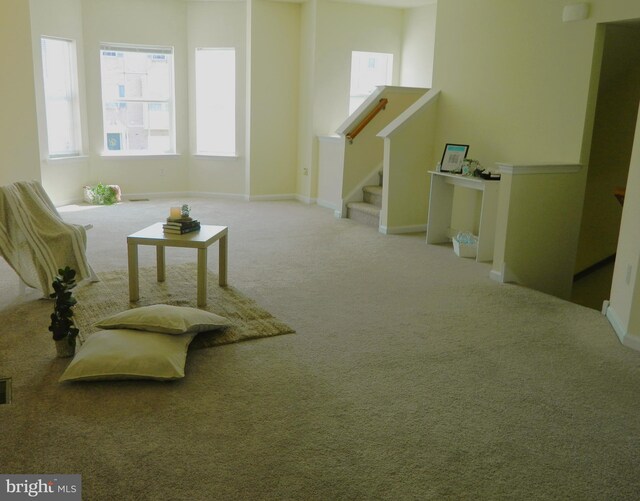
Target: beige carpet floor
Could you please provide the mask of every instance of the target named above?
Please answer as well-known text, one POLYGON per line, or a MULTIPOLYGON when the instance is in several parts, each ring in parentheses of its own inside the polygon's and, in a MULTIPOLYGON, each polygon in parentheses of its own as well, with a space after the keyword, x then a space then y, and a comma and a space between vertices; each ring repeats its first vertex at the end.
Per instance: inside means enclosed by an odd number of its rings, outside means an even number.
MULTIPOLYGON (((0 375, 13 378, 13 404, 0 406, 0 470, 11 473, 81 473, 85 500, 499 500, 637 500, 640 492, 640 353, 621 346, 606 319, 597 311, 514 285, 498 284, 489 279, 489 266, 455 256, 450 246, 426 246, 424 234, 386 235, 348 220, 336 220, 330 210, 294 202, 252 202, 212 198, 168 198, 108 207, 69 206, 62 213, 69 221, 95 225, 89 233, 88 257, 98 273, 126 269, 126 235, 165 218, 169 207, 188 202, 202 223, 229 225, 229 284, 297 333, 189 351, 185 378, 175 382, 125 381, 58 385, 57 379, 68 362, 57 358, 47 328, 51 304, 32 295, 18 299, 15 275, 3 262, 0 266, 0 375)), ((168 249, 167 267, 196 262, 194 250, 168 249)), ((151 247, 140 251, 141 266, 153 267, 156 255, 151 247)), ((217 250, 211 247, 209 268, 217 269, 217 250)))

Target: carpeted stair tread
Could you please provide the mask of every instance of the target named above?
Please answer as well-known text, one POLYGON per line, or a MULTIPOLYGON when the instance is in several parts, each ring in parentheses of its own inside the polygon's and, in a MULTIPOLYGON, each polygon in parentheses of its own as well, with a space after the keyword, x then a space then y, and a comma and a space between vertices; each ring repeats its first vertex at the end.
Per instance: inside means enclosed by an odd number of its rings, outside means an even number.
POLYGON ((364 202, 352 202, 347 205, 348 209, 363 212, 370 215, 375 216, 379 216, 381 208, 375 206, 375 205, 364 202))
POLYGON ((367 192, 376 195, 382 195, 382 186, 376 185, 371 185, 367 186, 364 186, 362 191, 367 192))

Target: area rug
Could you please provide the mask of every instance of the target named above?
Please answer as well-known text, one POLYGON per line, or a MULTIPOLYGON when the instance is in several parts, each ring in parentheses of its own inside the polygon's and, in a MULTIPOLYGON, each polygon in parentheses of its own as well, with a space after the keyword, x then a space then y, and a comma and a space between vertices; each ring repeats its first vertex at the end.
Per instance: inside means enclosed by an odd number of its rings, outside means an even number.
MULTIPOLYGON (((109 315, 137 307, 159 304, 196 307, 196 265, 191 263, 167 266, 165 282, 156 282, 156 268, 143 268, 139 269, 140 301, 133 303, 129 303, 128 274, 127 269, 101 273, 98 273, 99 282, 91 283, 78 287, 74 294, 78 301, 74 311, 75 323, 80 330, 79 339, 81 343, 97 329, 93 324, 109 315)), ((231 286, 219 287, 217 275, 208 270, 207 305, 201 309, 220 315, 229 319, 233 325, 222 330, 200 333, 191 344, 191 348, 202 348, 239 342, 253 339, 295 333, 293 329, 276 318, 231 286)))

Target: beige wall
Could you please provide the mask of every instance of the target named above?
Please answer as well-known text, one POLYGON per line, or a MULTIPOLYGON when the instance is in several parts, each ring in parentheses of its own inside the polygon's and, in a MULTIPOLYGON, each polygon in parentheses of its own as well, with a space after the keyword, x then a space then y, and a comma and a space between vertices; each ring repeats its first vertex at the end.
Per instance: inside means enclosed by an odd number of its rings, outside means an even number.
POLYGON ((251 47, 250 124, 250 178, 248 195, 253 198, 295 194, 296 187, 298 131, 298 93, 300 30, 300 5, 292 3, 252 0, 251 27, 251 47))
MULTIPOLYGON (((317 193, 317 133, 334 129, 346 118, 351 50, 393 52, 395 61, 394 78, 399 81, 402 48, 408 51, 403 71, 411 73, 409 61, 415 66, 413 79, 427 80, 429 57, 421 58, 421 44, 428 39, 421 32, 421 23, 430 22, 435 7, 407 10, 340 3, 327 0, 312 0, 303 4, 258 0, 243 2, 189 2, 177 0, 31 0, 33 7, 33 41, 45 34, 75 39, 77 43, 85 158, 68 161, 47 161, 46 156, 46 125, 44 114, 39 46, 34 48, 31 64, 36 68, 35 83, 39 101, 30 103, 39 109, 39 141, 33 142, 43 158, 42 164, 33 166, 33 177, 41 177, 56 203, 65 203, 80 199, 83 184, 100 182, 120 184, 126 194, 156 193, 189 191, 259 196, 296 195, 300 200, 313 201, 317 193), (148 157, 103 157, 99 56, 99 42, 170 45, 175 49, 177 155, 148 157), (236 46, 238 59, 238 158, 206 158, 193 156, 194 101, 193 90, 193 51, 200 45, 236 46), (405 22, 408 27, 408 36, 402 34, 405 22), (246 62, 252 52, 254 57, 247 68, 246 62)), ((11 8, 4 4, 11 27, 18 26, 20 15, 29 17, 29 12, 11 8)), ((19 37, 9 36, 13 47, 19 37)), ((34 79, 28 76, 29 86, 33 87, 34 79)))
POLYGON ((20 180, 41 180, 39 164, 38 136, 34 88, 34 77, 32 59, 32 48, 29 3, 22 0, 1 0, 0 5, 0 42, 5 49, 0 57, 0 67, 4 68, 0 73, 0 90, 5 97, 0 118, 0 184, 6 184, 20 180))
POLYGON ((315 91, 315 78, 316 70, 315 66, 316 52, 316 16, 318 0, 309 0, 301 5, 300 61, 299 86, 299 99, 298 122, 299 127, 298 152, 297 193, 304 200, 310 201, 320 196, 318 192, 320 183, 319 168, 314 168, 319 157, 319 146, 314 132, 313 113, 313 98, 315 91))
POLYGON ((442 148, 446 142, 470 144, 469 156, 489 167, 500 161, 515 163, 573 163, 579 160, 589 87, 595 27, 594 21, 562 23, 561 18, 564 1, 554 0, 539 2, 520 0, 451 0, 438 3, 435 64, 433 87, 441 89, 443 93, 440 103, 441 125, 436 137, 442 148))
POLYGON ((394 53, 394 85, 398 85, 403 32, 403 11, 399 9, 352 4, 322 0, 318 2, 317 17, 317 28, 314 112, 315 135, 332 134, 348 115, 351 56, 351 51, 364 51, 394 53))
POLYGON ((430 184, 429 166, 426 160, 433 155, 433 137, 438 116, 437 99, 430 94, 420 99, 414 106, 427 102, 420 107, 410 119, 384 139, 385 145, 383 203, 380 219, 381 230, 389 233, 413 231, 422 231, 426 226, 427 221, 430 184))
POLYGON ((627 190, 622 218, 620 236, 618 243, 613 279, 610 304, 610 309, 607 313, 608 317, 613 319, 613 323, 618 333, 629 344, 640 350, 640 226, 638 222, 640 218, 640 114, 639 112, 636 128, 627 186, 627 190))
POLYGON ((81 199, 83 186, 90 183, 89 159, 86 155, 88 144, 86 104, 86 89, 84 77, 84 57, 82 11, 81 0, 30 0, 36 105, 38 117, 40 164, 43 186, 56 205, 60 205, 81 199), (80 121, 82 144, 82 156, 71 159, 48 159, 48 145, 44 96, 42 61, 40 45, 41 36, 48 36, 64 38, 75 41, 77 59, 80 121))
MULTIPOLYGON (((373 94, 369 99, 387 98, 388 102, 383 110, 378 113, 351 143, 345 144, 344 171, 342 182, 342 199, 350 199, 350 194, 377 168, 382 169, 384 156, 384 140, 377 136, 379 132, 396 118, 424 94, 425 89, 407 89, 395 87, 384 87, 383 91, 377 95, 373 94)), ((361 118, 352 114, 352 123, 348 125, 341 125, 341 130, 346 127, 345 133, 353 128, 361 118)), ((373 108, 375 101, 370 104, 369 109, 373 108)))
POLYGON ((187 7, 187 38, 189 69, 189 153, 196 153, 195 76, 195 48, 211 47, 236 48, 236 143, 237 157, 196 157, 189 154, 189 187, 191 191, 199 192, 243 194, 245 187, 245 165, 246 65, 246 4, 242 2, 188 2, 187 7))
POLYGON ((422 7, 406 9, 404 13, 402 56, 400 72, 400 84, 404 86, 423 87, 432 87, 433 65, 436 23, 437 4, 431 4, 422 7))
POLYGON ((89 128, 91 181, 120 185, 125 194, 145 193, 182 192, 189 189, 188 157, 189 153, 187 116, 188 112, 186 17, 187 2, 171 0, 160 1, 153 0, 83 0, 83 10, 88 122, 89 128), (103 146, 99 48, 101 42, 174 46, 176 133, 177 155, 140 158, 132 157, 102 157, 103 146))
POLYGON ((613 195, 614 188, 626 186, 636 121, 637 110, 640 97, 640 64, 629 64, 640 60, 640 24, 634 28, 609 24, 606 28, 603 56, 591 149, 576 267, 576 271, 580 271, 614 254, 616 250, 622 212, 622 207, 613 195))

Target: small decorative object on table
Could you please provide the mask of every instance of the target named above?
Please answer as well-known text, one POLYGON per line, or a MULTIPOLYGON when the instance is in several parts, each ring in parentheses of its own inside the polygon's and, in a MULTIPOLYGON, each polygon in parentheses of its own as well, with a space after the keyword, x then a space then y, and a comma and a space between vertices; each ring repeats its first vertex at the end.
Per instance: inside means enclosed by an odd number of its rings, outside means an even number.
POLYGON ((479 172, 481 172, 485 169, 481 165, 479 161, 474 159, 469 158, 465 158, 462 167, 462 175, 469 176, 477 176, 479 172))
POLYGON ((170 211, 170 216, 165 224, 163 224, 163 232, 169 234, 184 234, 200 230, 200 222, 190 217, 190 213, 191 209, 189 205, 184 204, 180 207, 172 207, 170 211))
POLYGON ((48 330, 53 333, 53 338, 56 344, 57 356, 61 358, 74 356, 76 343, 76 337, 79 331, 75 326, 73 318, 73 307, 78 302, 72 295, 72 290, 76 285, 75 279, 76 271, 68 267, 58 270, 58 276, 56 276, 52 284, 54 291, 49 297, 55 299, 54 310, 50 317, 51 323, 48 330))
POLYGON ((461 173, 462 167, 468 151, 469 147, 468 145, 446 143, 440 165, 440 172, 461 173))

